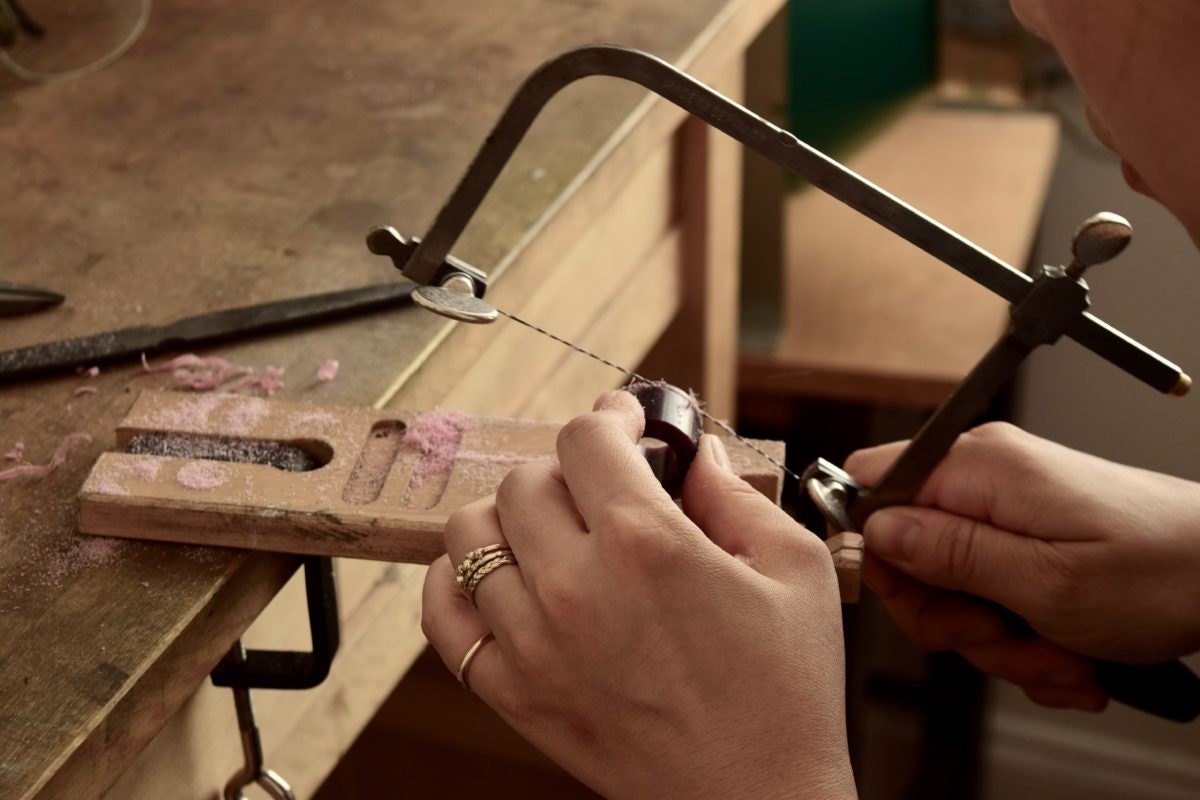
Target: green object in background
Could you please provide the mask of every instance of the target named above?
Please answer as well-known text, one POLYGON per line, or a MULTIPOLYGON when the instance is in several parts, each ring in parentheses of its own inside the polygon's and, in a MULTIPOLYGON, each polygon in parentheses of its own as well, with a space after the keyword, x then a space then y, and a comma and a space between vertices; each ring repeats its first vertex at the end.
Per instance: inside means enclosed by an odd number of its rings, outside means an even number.
POLYGON ((789 123, 791 131, 813 147, 835 155, 847 148, 857 135, 883 117, 900 102, 933 82, 936 72, 937 0, 791 0, 789 8, 789 123))

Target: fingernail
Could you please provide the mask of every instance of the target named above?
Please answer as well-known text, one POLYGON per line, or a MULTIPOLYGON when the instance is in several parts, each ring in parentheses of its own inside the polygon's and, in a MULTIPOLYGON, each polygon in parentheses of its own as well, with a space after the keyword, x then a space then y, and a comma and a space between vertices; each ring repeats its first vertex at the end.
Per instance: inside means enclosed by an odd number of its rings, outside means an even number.
POLYGON ((595 411, 605 410, 612 407, 620 400, 621 390, 611 390, 605 392, 598 397, 594 404, 593 409, 595 411))
POLYGON ((705 434, 701 437, 700 446, 704 451, 706 455, 720 467, 727 471, 732 471, 732 465, 724 444, 718 436, 711 434, 705 434))
POLYGON ((864 532, 867 549, 892 563, 909 563, 915 552, 917 538, 921 532, 920 521, 907 513, 890 509, 883 509, 869 516, 864 532))

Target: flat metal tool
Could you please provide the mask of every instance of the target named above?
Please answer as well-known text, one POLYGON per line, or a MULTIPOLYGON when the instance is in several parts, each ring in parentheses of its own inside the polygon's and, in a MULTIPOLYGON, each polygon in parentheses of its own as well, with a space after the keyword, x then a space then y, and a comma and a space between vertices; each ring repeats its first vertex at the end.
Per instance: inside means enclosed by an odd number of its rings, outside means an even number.
POLYGON ((414 287, 408 282, 391 282, 354 289, 314 295, 200 314, 157 326, 139 326, 41 344, 0 352, 0 381, 107 362, 140 354, 197 345, 306 324, 328 321, 355 314, 395 307, 408 301, 414 287))
POLYGON ((62 303, 65 298, 62 294, 32 286, 11 283, 0 281, 0 316, 7 316, 28 313, 45 309, 62 303))

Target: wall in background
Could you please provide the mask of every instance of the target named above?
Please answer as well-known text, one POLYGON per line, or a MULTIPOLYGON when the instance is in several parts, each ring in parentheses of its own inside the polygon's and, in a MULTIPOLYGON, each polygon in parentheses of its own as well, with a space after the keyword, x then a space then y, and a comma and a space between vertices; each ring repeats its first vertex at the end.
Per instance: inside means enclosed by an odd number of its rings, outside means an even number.
MULTIPOLYGON (((1064 263, 1074 227, 1094 211, 1113 210, 1131 219, 1135 233, 1133 243, 1122 257, 1089 273, 1095 312, 1195 375, 1200 373, 1200 318, 1192 310, 1200 299, 1200 255, 1180 224, 1156 203, 1133 192, 1123 181, 1116 157, 1104 151, 1087 132, 1079 98, 1072 88, 1054 92, 1049 99, 1063 111, 1064 134, 1060 159, 1049 197, 1040 242, 1033 259, 1036 263, 1064 263)), ((1098 715, 1040 709, 1013 686, 993 685, 987 724, 988 740, 984 798, 996 800, 1020 796, 1024 800, 1159 798, 1173 800, 1200 796, 1200 726, 1164 722, 1118 706, 1098 715)), ((1026 364, 1018 393, 1015 421, 1033 433, 1109 459, 1200 480, 1200 393, 1182 399, 1163 397, 1069 340, 1035 355, 1026 364)))

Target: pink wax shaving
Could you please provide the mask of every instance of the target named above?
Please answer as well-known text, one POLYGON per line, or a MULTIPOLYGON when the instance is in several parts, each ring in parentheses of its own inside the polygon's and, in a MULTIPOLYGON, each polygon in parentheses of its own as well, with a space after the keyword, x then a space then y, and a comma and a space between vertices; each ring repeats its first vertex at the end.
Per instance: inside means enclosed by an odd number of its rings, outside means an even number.
POLYGON ((326 359, 317 371, 316 378, 317 382, 325 383, 330 382, 336 378, 339 368, 339 362, 334 359, 326 359))
POLYGON ((4 454, 3 459, 15 461, 21 460, 23 456, 25 448, 25 444, 21 441, 17 441, 11 449, 4 454))
POLYGON ((195 461, 187 464, 180 468, 176 476, 177 482, 184 487, 200 491, 208 491, 220 487, 226 483, 228 476, 228 471, 223 465, 210 461, 195 461))
POLYGON ((89 377, 97 377, 100 373, 100 368, 97 366, 90 366, 92 367, 78 369, 76 373, 89 377))
POLYGON ((158 365, 151 365, 143 352, 142 359, 144 371, 152 373, 172 370, 176 388, 185 388, 200 392, 217 389, 233 378, 245 375, 242 379, 224 389, 227 393, 257 385, 264 389, 269 397, 285 386, 282 378, 285 368, 268 366, 260 377, 248 366, 238 365, 218 356, 202 357, 192 353, 184 354, 158 365))
POLYGON ((407 426, 403 440, 406 446, 416 449, 422 457, 414 469, 411 478, 413 485, 420 486, 427 476, 449 473, 459 451, 470 417, 457 411, 434 410, 419 415, 407 426))
POLYGON ((48 463, 44 465, 23 464, 0 472, 0 480, 7 480, 18 477, 27 476, 40 478, 49 475, 64 463, 71 449, 78 443, 92 441, 89 434, 81 432, 77 432, 68 435, 61 441, 48 463))
POLYGON ((248 375, 225 389, 229 392, 235 392, 241 389, 256 386, 263 388, 268 396, 272 396, 285 385, 282 378, 285 368, 268 366, 262 376, 248 375))
POLYGON ((192 353, 184 354, 159 365, 150 365, 143 352, 142 361, 144 370, 151 373, 167 371, 172 371, 176 386, 180 388, 187 388, 196 391, 206 391, 217 388, 232 377, 250 371, 247 367, 236 365, 218 356, 202 357, 192 353))
POLYGON ((73 395, 75 396, 92 395, 98 393, 98 389, 96 386, 87 385, 78 387, 74 390, 73 395))

